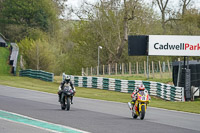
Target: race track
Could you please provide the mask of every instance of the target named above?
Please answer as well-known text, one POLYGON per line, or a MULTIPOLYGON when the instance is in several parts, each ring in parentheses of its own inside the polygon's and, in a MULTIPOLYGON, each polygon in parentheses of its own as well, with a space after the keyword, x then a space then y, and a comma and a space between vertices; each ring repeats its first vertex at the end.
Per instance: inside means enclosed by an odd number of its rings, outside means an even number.
MULTIPOLYGON (((131 132, 140 133, 200 133, 200 115, 198 114, 187 113, 154 108, 148 107, 146 115, 144 120, 138 120, 132 119, 131 113, 126 104, 122 103, 112 102, 75 97, 74 99, 74 103, 71 107, 71 111, 65 111, 61 110, 58 101, 57 95, 35 91, 18 88, 4 86, 0 85, 0 110, 5 111, 11 112, 32 118, 55 124, 64 126, 69 127, 83 131, 95 133, 129 133, 131 132)), ((51 132, 35 127, 33 127, 10 121, 5 120, 0 118, 0 122, 5 124, 0 124, 0 133, 8 132, 13 133, 11 132, 27 133, 27 131, 34 132, 42 133, 51 132)))

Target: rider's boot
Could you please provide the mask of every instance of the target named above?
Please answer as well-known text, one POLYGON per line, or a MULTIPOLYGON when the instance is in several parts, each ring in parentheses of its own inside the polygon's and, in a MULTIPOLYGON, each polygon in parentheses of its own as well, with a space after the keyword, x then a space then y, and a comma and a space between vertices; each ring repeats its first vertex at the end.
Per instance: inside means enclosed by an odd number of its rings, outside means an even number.
POLYGON ((58 94, 58 102, 61 102, 61 94, 58 94))
POLYGON ((71 104, 73 104, 73 96, 71 96, 71 104))

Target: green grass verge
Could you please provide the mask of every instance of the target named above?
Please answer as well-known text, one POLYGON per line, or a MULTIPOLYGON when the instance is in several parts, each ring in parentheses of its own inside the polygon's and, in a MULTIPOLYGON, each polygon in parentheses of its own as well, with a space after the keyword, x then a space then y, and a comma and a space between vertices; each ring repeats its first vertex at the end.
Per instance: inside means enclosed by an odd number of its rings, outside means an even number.
POLYGON ((10 69, 11 69, 8 63, 9 55, 9 49, 4 47, 0 47, 0 75, 10 75, 10 69))
MULTIPOLYGON (((57 93, 58 87, 60 82, 58 81, 59 77, 54 83, 49 82, 45 82, 40 80, 28 78, 26 77, 3 76, 0 76, 0 84, 3 85, 11 86, 15 87, 24 88, 46 92, 53 93, 57 93)), ((88 88, 84 88, 76 87, 77 93, 76 92, 76 97, 82 97, 87 98, 104 100, 120 102, 126 103, 130 101, 131 99, 130 94, 117 92, 104 90, 88 88)), ((196 113, 200 114, 200 101, 199 99, 195 101, 189 102, 174 102, 162 100, 158 98, 154 97, 152 97, 150 104, 151 107, 156 107, 163 108, 167 109, 174 110, 189 112, 196 113)))
MULTIPOLYGON (((126 80, 139 80, 148 81, 152 81, 164 83, 168 84, 168 83, 172 84, 172 78, 169 78, 169 73, 163 73, 163 74, 162 78, 158 76, 156 76, 153 78, 154 77, 149 77, 149 79, 146 78, 143 74, 137 75, 131 75, 133 76, 127 75, 119 75, 117 76, 113 75, 109 76, 107 75, 104 77, 111 78, 126 80)), ((160 74, 156 74, 154 75, 158 75, 160 74)))
POLYGON ((3 85, 11 86, 13 87, 24 88, 28 89, 41 91, 46 92, 53 93, 57 93, 58 85, 59 84, 55 83, 47 82, 36 79, 34 79, 26 77, 10 76, 0 76, 0 84, 3 85))
MULTIPOLYGON (((165 77, 161 78, 157 77, 158 78, 152 78, 151 76, 148 80, 146 77, 139 75, 131 75, 133 76, 127 75, 122 75, 124 76, 117 75, 119 76, 111 75, 109 76, 107 75, 101 77, 110 78, 125 80, 135 80, 150 81, 160 82, 163 83, 173 85, 172 80, 172 78, 163 78, 165 77)), ((57 82, 61 82, 62 81, 62 77, 60 76, 54 76, 54 80, 57 82)), ((96 77, 95 75, 94 77, 96 77)))

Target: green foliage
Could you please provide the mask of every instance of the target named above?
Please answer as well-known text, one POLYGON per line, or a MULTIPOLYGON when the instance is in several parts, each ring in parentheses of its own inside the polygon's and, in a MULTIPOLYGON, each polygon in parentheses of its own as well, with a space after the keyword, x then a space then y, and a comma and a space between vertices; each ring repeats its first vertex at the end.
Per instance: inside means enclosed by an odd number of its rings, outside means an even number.
MULTIPOLYGON (((160 14, 156 14, 155 10, 149 5, 144 4, 144 1, 126 0, 123 4, 119 1, 114 1, 100 2, 94 5, 86 4, 76 11, 72 10, 78 15, 82 15, 87 18, 78 21, 68 20, 64 20, 58 19, 65 8, 65 0, 0 0, 0 32, 10 41, 20 42, 20 51, 23 56, 26 63, 26 68, 43 69, 47 71, 51 71, 58 75, 64 72, 71 74, 81 74, 81 67, 97 67, 98 50, 98 46, 102 46, 104 48, 100 52, 100 64, 125 63, 130 62, 135 63, 136 61, 143 62, 147 58, 144 56, 128 56, 128 50, 127 35, 149 35, 154 34, 158 35, 162 34, 164 29, 166 34, 173 35, 200 35, 200 18, 199 9, 194 9, 192 7, 187 6, 184 14, 177 12, 169 16, 171 20, 168 19, 166 14, 165 30, 162 26, 162 20, 160 14)), ((155 62, 168 60, 171 61, 177 60, 178 57, 168 57, 152 56, 148 59, 155 62)), ((189 59, 200 59, 197 57, 193 57, 189 59)))
POLYGON ((28 29, 28 37, 34 40, 43 39, 47 39, 48 37, 47 33, 42 31, 39 29, 33 28, 35 29, 28 29))
MULTIPOLYGON (((141 60, 144 60, 144 57, 138 57, 134 60, 130 57, 128 57, 128 43, 126 43, 121 56, 118 58, 117 54, 122 42, 124 39, 124 9, 117 10, 113 10, 112 8, 101 5, 97 5, 92 9, 96 11, 94 16, 88 15, 89 21, 83 21, 83 20, 78 23, 76 23, 73 30, 68 37, 74 44, 73 50, 71 50, 70 59, 77 63, 76 64, 77 69, 76 70, 73 62, 70 68, 68 68, 72 71, 69 73, 81 73, 81 67, 88 67, 92 66, 95 67, 97 66, 98 50, 98 46, 102 46, 104 48, 100 52, 100 60, 101 64, 128 62, 129 60, 134 61, 139 59, 137 58, 141 58, 141 60), (71 67, 74 69, 70 69, 71 67)), ((156 19, 157 17, 153 12, 153 11, 144 5, 144 6, 140 3, 136 6, 138 7, 135 11, 135 18, 127 23, 129 28, 128 33, 131 34, 159 34, 160 32, 156 30, 155 32, 152 28, 153 27, 160 29, 156 27, 161 27, 158 20, 156 19)))
MULTIPOLYGON (((96 5, 92 7, 93 16, 89 10, 83 9, 85 10, 80 9, 84 15, 88 16, 88 21, 80 21, 80 23, 75 25, 74 29, 71 33, 69 37, 74 44, 73 51, 70 57, 74 61, 79 65, 79 69, 69 69, 75 73, 80 72, 82 67, 91 67, 89 66, 97 67, 97 60, 98 46, 102 46, 104 48, 100 52, 100 62, 102 66, 102 64, 117 63, 137 62, 142 62, 146 60, 146 56, 136 56, 132 57, 128 56, 128 44, 126 43, 121 57, 117 56, 117 51, 123 40, 124 34, 124 21, 125 13, 126 11, 130 20, 128 23, 128 35, 150 35, 154 34, 159 35, 163 33, 162 25, 160 17, 155 12, 149 5, 145 5, 144 2, 135 3, 131 0, 127 2, 127 7, 123 7, 118 8, 114 6, 110 6, 112 2, 110 1, 106 4, 101 3, 96 5)), ((175 34, 182 35, 200 35, 200 28, 199 30, 200 23, 199 10, 190 8, 192 9, 187 9, 183 18, 180 18, 183 16, 178 14, 171 20, 165 22, 165 33, 171 35, 175 34)), ((161 61, 176 61, 178 57, 152 56, 148 58, 150 62, 152 61, 156 62, 161 61)), ((198 59, 196 56, 190 59, 198 59)))
POLYGON ((9 23, 19 24, 24 25, 30 27, 37 27, 45 31, 48 31, 50 22, 48 22, 53 20, 50 20, 55 18, 55 15, 53 11, 52 10, 52 2, 48 0, 41 0, 43 1, 35 0, 5 0, 7 1, 3 2, 3 7, 2 14, 6 22, 7 21, 9 23))
POLYGON ((37 0, 7 0, 2 2, 2 7, 0 15, 0 21, 1 25, 4 25, 4 28, 0 29, 4 31, 4 33, 7 37, 13 41, 18 40, 18 41, 27 36, 31 28, 32 29, 39 29, 46 32, 52 33, 56 30, 58 26, 57 20, 57 11, 55 7, 55 3, 51 0, 41 0, 43 1, 37 0), (16 34, 20 34, 20 36, 15 37, 16 34), (12 32, 15 31, 14 33, 12 32))
POLYGON ((8 62, 9 56, 9 49, 8 48, 0 47, 0 75, 9 75, 11 68, 8 63, 10 62, 8 62))
POLYGON ((51 50, 48 42, 44 40, 35 40, 35 41, 31 39, 25 38, 24 40, 20 41, 19 45, 20 51, 24 58, 26 62, 26 68, 34 69, 37 70, 41 70, 52 71, 53 67, 54 54, 53 54, 52 50, 51 50))
POLYGON ((174 34, 187 35, 200 35, 200 26, 199 28, 200 22, 200 14, 198 10, 194 9, 191 9, 187 11, 184 16, 181 20, 176 23, 178 24, 174 24, 173 31, 174 34))

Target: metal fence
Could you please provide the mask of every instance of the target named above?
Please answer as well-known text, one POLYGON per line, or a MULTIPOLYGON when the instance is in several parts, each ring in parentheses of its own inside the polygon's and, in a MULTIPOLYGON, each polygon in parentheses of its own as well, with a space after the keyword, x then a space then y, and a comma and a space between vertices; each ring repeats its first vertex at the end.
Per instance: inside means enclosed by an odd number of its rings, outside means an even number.
MULTIPOLYGON (((168 78, 172 78, 172 63, 168 62, 152 62, 148 64, 148 68, 147 65, 147 64, 144 60, 144 62, 126 63, 119 63, 104 65, 99 66, 99 75, 136 75, 143 74, 144 76, 148 76, 148 75, 154 78, 155 75, 153 74, 159 74, 162 78, 162 74, 165 73, 169 73, 168 76, 168 78)), ((82 68, 82 76, 92 76, 97 75, 97 65, 96 67, 92 67, 82 68)))

